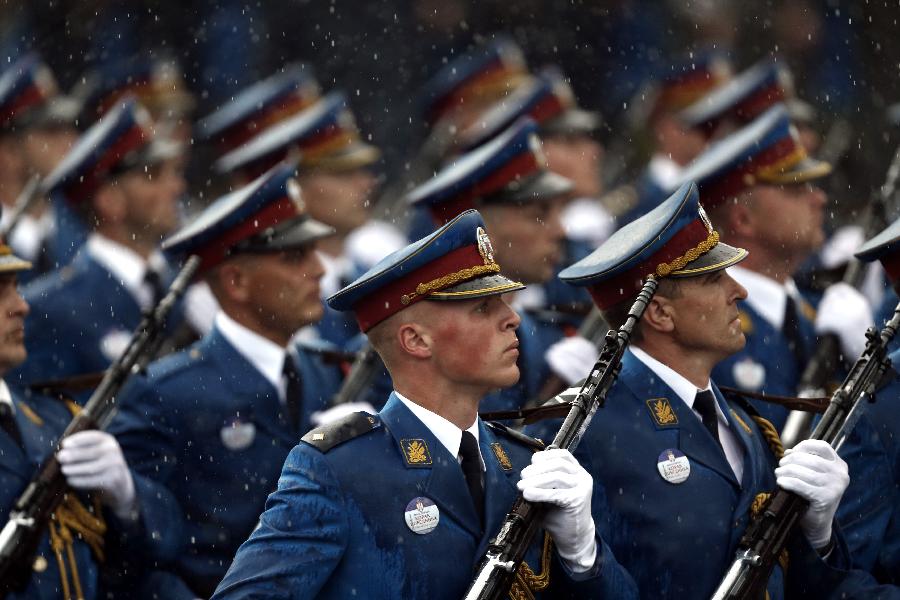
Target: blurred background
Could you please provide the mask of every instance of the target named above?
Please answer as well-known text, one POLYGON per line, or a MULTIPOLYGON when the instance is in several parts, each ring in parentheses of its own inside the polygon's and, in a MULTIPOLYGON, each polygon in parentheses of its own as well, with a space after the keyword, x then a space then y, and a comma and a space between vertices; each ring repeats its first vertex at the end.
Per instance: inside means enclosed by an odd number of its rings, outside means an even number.
MULTIPOLYGON (((0 4, 0 56, 8 63, 29 50, 38 50, 66 90, 78 84, 86 71, 133 55, 176 58, 196 99, 195 119, 209 113, 239 90, 296 60, 310 64, 322 86, 346 89, 363 132, 383 150, 382 172, 389 179, 419 145, 424 129, 418 106, 419 88, 446 60, 504 31, 523 47, 530 65, 559 64, 570 79, 581 106, 599 111, 606 121, 601 137, 607 152, 605 172, 609 186, 629 178, 629 165, 643 163, 641 140, 633 136, 634 105, 640 101, 642 85, 666 62, 711 48, 724 52, 739 70, 765 57, 776 57, 792 69, 798 96, 815 106, 815 125, 825 142, 839 145, 839 177, 832 178, 829 193, 839 211, 853 210, 854 199, 864 200, 884 180, 884 170, 900 137, 888 114, 890 105, 900 101, 900 7, 896 1, 845 2, 817 0, 766 1, 554 0, 283 0, 279 1, 203 0, 120 2, 109 0, 6 0, 0 4), (828 140, 829 131, 841 139, 828 140)), ((203 152, 195 152, 189 172, 193 190, 212 184, 203 152)))

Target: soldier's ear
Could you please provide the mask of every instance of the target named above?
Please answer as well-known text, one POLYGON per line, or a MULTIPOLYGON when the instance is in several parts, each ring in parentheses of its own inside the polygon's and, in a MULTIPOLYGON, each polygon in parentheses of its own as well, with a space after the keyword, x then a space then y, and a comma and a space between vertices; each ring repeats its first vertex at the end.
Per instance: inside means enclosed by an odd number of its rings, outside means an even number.
POLYGON ((662 333, 668 333, 674 329, 674 308, 665 297, 655 296, 646 309, 642 318, 642 331, 646 333, 650 330, 656 331, 662 333))
POLYGON ((401 352, 412 357, 424 359, 430 357, 432 353, 432 340, 427 328, 417 322, 402 323, 398 328, 396 338, 401 352))
POLYGON ((229 303, 234 302, 242 303, 249 299, 251 294, 251 288, 248 275, 245 270, 238 261, 226 261, 217 268, 215 274, 217 281, 215 287, 225 296, 225 302, 229 303))

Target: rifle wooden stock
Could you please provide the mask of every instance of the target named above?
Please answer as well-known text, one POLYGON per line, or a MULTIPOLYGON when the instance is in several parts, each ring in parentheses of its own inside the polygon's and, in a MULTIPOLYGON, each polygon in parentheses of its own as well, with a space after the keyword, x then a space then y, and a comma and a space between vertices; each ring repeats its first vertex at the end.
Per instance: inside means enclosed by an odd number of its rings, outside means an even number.
MULTIPOLYGON (((31 573, 29 562, 40 541, 45 525, 69 490, 55 452, 45 460, 14 505, 9 521, 0 533, 0 597, 4 597, 27 580, 31 573)), ((200 258, 192 256, 186 262, 166 294, 150 312, 146 313, 121 356, 109 367, 96 389, 80 413, 70 422, 57 443, 57 451, 61 440, 75 433, 89 429, 105 429, 117 411, 117 395, 130 376, 140 368, 144 356, 152 356, 158 346, 167 316, 183 293, 200 263, 200 258)))
MULTIPOLYGON (((558 448, 574 450, 597 409, 602 407, 621 367, 622 357, 628 345, 632 331, 655 293, 658 283, 656 276, 650 276, 630 310, 626 322, 616 331, 607 331, 605 344, 599 358, 585 382, 572 401, 570 410, 549 448, 558 448)), ((530 544, 539 528, 546 505, 528 502, 520 495, 508 513, 498 532, 489 545, 474 579, 463 600, 500 600, 507 597, 518 569, 530 544)))
MULTIPOLYGON (((755 600, 762 598, 773 568, 808 504, 799 495, 780 489, 775 490, 758 516, 751 521, 738 546, 737 556, 713 596, 713 600, 755 600)), ((872 397, 883 375, 890 366, 890 361, 887 357, 887 347, 900 327, 900 304, 898 304, 891 319, 880 333, 871 328, 867 333, 868 341, 866 349, 856 362, 841 386, 832 396, 828 407, 810 438, 826 441, 836 449, 840 447, 865 409, 866 399, 872 397)))

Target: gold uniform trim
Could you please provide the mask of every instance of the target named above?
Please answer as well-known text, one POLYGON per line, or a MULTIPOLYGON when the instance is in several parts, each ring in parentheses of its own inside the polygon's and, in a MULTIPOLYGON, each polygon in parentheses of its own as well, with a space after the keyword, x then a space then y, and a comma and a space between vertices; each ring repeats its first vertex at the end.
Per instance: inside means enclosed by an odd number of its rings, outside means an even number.
POLYGON ((520 282, 512 282, 505 284, 473 290, 452 292, 434 292, 429 294, 429 296, 440 297, 464 297, 483 294, 486 292, 497 292, 507 290, 519 289, 524 285, 520 282))
POLYGON ((737 248, 738 252, 737 254, 727 259, 711 265, 690 269, 682 269, 669 273, 672 275, 696 275, 708 272, 717 271, 737 263, 745 257, 748 253, 745 248, 737 248))
POLYGON ((500 272, 500 266, 496 263, 490 263, 466 268, 461 270, 432 280, 427 282, 419 283, 414 292, 401 296, 401 304, 407 305, 418 296, 429 295, 440 290, 472 279, 482 275, 500 272))
POLYGON ((654 398, 646 401, 646 404, 653 420, 659 426, 677 425, 678 421, 677 416, 667 398, 654 398))
POLYGON ((423 439, 402 439, 400 442, 402 452, 406 461, 409 466, 427 466, 432 464, 432 459, 426 443, 423 439))
POLYGON ((661 277, 664 277, 683 268, 713 248, 719 241, 719 233, 712 229, 705 240, 700 242, 696 247, 690 249, 681 256, 677 257, 668 263, 664 262, 657 265, 656 270, 656 274, 661 277))

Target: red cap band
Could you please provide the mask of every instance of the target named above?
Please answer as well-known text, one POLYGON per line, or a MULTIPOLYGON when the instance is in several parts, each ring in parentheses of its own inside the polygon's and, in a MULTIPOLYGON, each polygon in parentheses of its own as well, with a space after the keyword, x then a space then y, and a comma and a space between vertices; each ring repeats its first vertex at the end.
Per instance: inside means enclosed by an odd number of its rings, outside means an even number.
POLYGON ((589 287, 588 290, 597 306, 602 310, 607 309, 626 299, 633 299, 642 286, 642 281, 648 276, 656 272, 657 266, 662 263, 667 263, 678 257, 707 239, 710 233, 703 221, 697 218, 678 232, 661 248, 648 258, 632 268, 609 279, 589 287))
POLYGON ((429 208, 435 221, 441 224, 445 224, 467 209, 473 208, 475 201, 482 197, 490 195, 501 190, 513 181, 526 178, 540 171, 542 167, 533 151, 527 150, 487 177, 476 182, 473 186, 463 190, 452 199, 430 205, 429 208))
POLYGON ((243 220, 240 224, 226 231, 195 252, 202 259, 197 273, 203 273, 226 259, 229 252, 235 245, 268 228, 294 217, 299 214, 294 202, 288 195, 276 201, 268 204, 258 212, 243 220))
MULTIPOLYGON (((405 295, 415 294, 418 284, 431 281, 462 270, 466 268, 485 265, 485 261, 478 249, 477 245, 471 244, 452 251, 374 292, 358 304, 352 307, 361 331, 365 332, 385 319, 407 307, 428 297, 427 295, 415 295, 404 304, 401 298, 405 295)), ((455 285, 458 281, 447 286, 455 285)))

